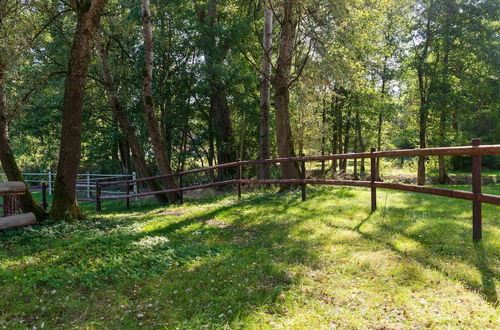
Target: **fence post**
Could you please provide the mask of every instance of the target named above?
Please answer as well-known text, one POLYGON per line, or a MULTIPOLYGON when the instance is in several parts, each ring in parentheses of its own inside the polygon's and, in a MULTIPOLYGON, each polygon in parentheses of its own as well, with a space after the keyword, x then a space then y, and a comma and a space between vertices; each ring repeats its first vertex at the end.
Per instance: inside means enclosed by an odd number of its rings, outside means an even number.
MULTIPOLYGON (((474 194, 474 199, 472 203, 473 215, 473 241, 476 242, 482 239, 482 205, 479 199, 481 192, 482 179, 481 176, 481 155, 472 155, 472 190, 474 194)), ((472 147, 478 147, 481 143, 481 139, 477 138, 472 140, 472 147)))
POLYGON ((241 199, 242 195, 242 189, 241 183, 242 173, 242 169, 240 164, 240 160, 238 158, 237 163, 237 185, 238 195, 238 199, 241 199))
MULTIPOLYGON (((305 161, 302 159, 301 162, 301 176, 302 180, 305 180, 306 178, 306 170, 305 161)), ((306 201, 306 185, 304 181, 302 184, 301 182, 301 187, 302 201, 306 201)), ((305 157, 305 155, 303 154, 301 154, 301 158, 305 157)))
POLYGON ((42 208, 45 210, 47 210, 48 205, 47 200, 47 184, 44 182, 42 182, 42 208))
POLYGON ((48 183, 49 195, 52 195, 52 173, 49 169, 48 174, 48 183))
MULTIPOLYGON (((376 211, 377 207, 377 201, 376 188, 374 185, 375 180, 376 182, 377 176, 377 160, 372 154, 371 161, 371 174, 370 172, 371 178, 371 211, 372 213, 376 211)), ((376 150, 375 148, 371 148, 370 152, 372 153, 376 150)))
MULTIPOLYGON (((130 183, 127 182, 126 187, 126 195, 129 196, 130 194, 130 183)), ((126 200, 126 206, 127 210, 130 209, 130 197, 127 197, 126 200)))
POLYGON ((182 191, 183 183, 183 176, 181 173, 179 176, 179 204, 182 205, 183 203, 183 189, 182 191))
POLYGON ((96 189, 95 187, 96 193, 96 211, 101 211, 101 188, 98 180, 96 183, 96 189))
POLYGON ((90 198, 91 197, 90 184, 90 172, 87 172, 86 175, 86 181, 87 189, 86 187, 87 193, 87 198, 90 198))

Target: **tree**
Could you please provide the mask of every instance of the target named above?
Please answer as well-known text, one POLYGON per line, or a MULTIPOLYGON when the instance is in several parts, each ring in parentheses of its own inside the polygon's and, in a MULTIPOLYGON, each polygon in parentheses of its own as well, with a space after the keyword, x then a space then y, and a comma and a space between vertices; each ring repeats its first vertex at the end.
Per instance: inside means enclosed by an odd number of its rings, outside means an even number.
MULTIPOLYGON (((222 35, 219 32, 223 30, 219 24, 218 19, 218 5, 216 0, 208 0, 206 5, 200 4, 200 1, 194 0, 196 13, 201 27, 201 38, 200 46, 205 58, 205 69, 207 77, 209 100, 210 104, 209 117, 210 132, 215 140, 215 145, 217 149, 217 162, 220 164, 231 162, 236 160, 236 150, 234 140, 231 114, 226 95, 227 89, 223 73, 224 63, 234 40, 232 36, 222 35)), ((234 172, 234 169, 223 169, 218 172, 218 179, 220 180, 234 172)))
MULTIPOLYGON (((289 108, 292 59, 294 54, 295 36, 298 22, 297 15, 297 5, 296 0, 283 0, 283 16, 281 20, 281 34, 278 55, 276 72, 274 77, 275 97, 276 125, 276 129, 277 149, 279 157, 283 158, 290 157, 295 157, 295 153, 290 122, 290 115, 289 108)), ((281 165, 281 171, 283 179, 288 179, 299 178, 299 170, 296 162, 283 162, 281 165)))
POLYGON ((73 3, 77 18, 77 22, 68 67, 65 85, 60 147, 53 203, 50 213, 52 218, 69 220, 82 219, 83 215, 78 206, 76 199, 76 181, 80 162, 81 148, 82 118, 83 101, 85 84, 91 55, 91 45, 100 21, 101 16, 107 0, 75 0, 73 3))
MULTIPOLYGON (((24 181, 23 177, 16 161, 11 146, 9 132, 9 120, 6 95, 5 90, 8 51, 8 44, 4 33, 7 33, 7 25, 3 22, 8 19, 7 15, 18 15, 16 4, 6 0, 0 0, 0 29, 2 44, 0 47, 0 161, 6 176, 9 181, 24 181)), ((48 215, 34 199, 28 188, 25 194, 21 198, 21 206, 24 212, 33 212, 38 220, 43 220, 48 215)))
MULTIPOLYGON (((111 70, 109 60, 108 51, 102 41, 96 43, 101 57, 103 69, 103 77, 111 109, 116 117, 119 127, 124 135, 131 152, 136 167, 139 173, 143 177, 149 177, 153 176, 146 162, 144 150, 139 142, 134 129, 130 123, 118 97, 116 85, 111 70)), ((162 190, 161 184, 155 180, 149 180, 145 182, 151 190, 156 191, 162 190)), ((155 197, 161 203, 168 203, 168 197, 163 194, 156 194, 155 197)))
MULTIPOLYGON (((420 52, 416 56, 416 65, 418 81, 418 87, 420 99, 419 114, 419 144, 420 148, 427 148, 427 126, 429 106, 428 101, 428 83, 427 68, 428 64, 426 62, 429 55, 429 50, 431 42, 432 36, 431 24, 433 19, 433 10, 434 0, 430 0, 427 8, 426 6, 425 13, 426 21, 422 36, 423 40, 420 52)), ((419 157, 418 162, 417 185, 424 185, 426 176, 425 163, 426 162, 425 157, 419 157)))
MULTIPOLYGON (((264 0, 264 17, 263 40, 263 53, 261 78, 260 95, 260 115, 259 138, 259 144, 260 148, 259 157, 261 159, 266 159, 270 158, 270 129, 269 124, 270 102, 270 87, 272 63, 271 59, 272 51, 273 12, 269 0, 264 0)), ((260 178, 265 179, 269 178, 269 164, 261 164, 259 174, 260 178)))
MULTIPOLYGON (((153 50, 153 37, 151 17, 150 4, 150 0, 141 0, 141 8, 143 23, 144 47, 144 63, 145 67, 143 85, 143 105, 146 119, 146 123, 157 163, 161 174, 168 175, 172 173, 170 162, 166 155, 166 150, 158 124, 158 119, 155 113, 153 93, 152 94, 153 72, 153 63, 154 59, 153 50)), ((167 176, 163 179, 166 189, 175 189, 176 185, 172 177, 167 176)), ((178 200, 178 193, 172 192, 167 194, 170 202, 174 202, 178 200)))

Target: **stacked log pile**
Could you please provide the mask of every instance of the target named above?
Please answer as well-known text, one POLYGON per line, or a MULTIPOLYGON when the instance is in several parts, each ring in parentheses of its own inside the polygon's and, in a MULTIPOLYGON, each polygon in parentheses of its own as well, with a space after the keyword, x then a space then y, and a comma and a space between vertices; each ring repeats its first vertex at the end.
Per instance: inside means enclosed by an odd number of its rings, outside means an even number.
POLYGON ((26 191, 26 185, 22 182, 0 182, 0 195, 3 199, 3 215, 0 219, 0 230, 17 227, 29 226, 36 223, 36 216, 32 213, 21 213, 20 201, 20 197, 24 195, 26 191))

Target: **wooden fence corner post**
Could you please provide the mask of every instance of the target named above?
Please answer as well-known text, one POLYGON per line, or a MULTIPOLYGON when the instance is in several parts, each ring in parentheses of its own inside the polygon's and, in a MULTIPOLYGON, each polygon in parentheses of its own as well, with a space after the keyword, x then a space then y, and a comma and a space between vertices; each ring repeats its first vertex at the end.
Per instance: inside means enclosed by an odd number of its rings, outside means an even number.
MULTIPOLYGON (((376 211, 377 207, 377 201, 376 188, 374 184, 377 178, 377 162, 378 164, 376 157, 372 154, 371 161, 371 174, 370 172, 371 178, 371 182, 370 180, 371 186, 371 211, 372 213, 376 211)), ((370 152, 373 154, 374 153, 376 149, 375 148, 371 148, 370 152)))
POLYGON ((242 176, 242 169, 239 158, 237 161, 237 185, 238 195, 238 199, 241 199, 242 195, 242 186, 241 182, 242 176))
MULTIPOLYGON (((481 174, 481 155, 472 155, 472 191, 474 194, 474 199, 472 203, 473 219, 473 241, 476 242, 481 240, 482 236, 482 205, 480 199, 482 181, 481 174)), ((481 139, 477 138, 472 140, 472 147, 478 147, 481 143, 481 139)))
POLYGON ((101 188, 99 183, 97 180, 96 185, 96 198, 95 196, 96 204, 96 211, 101 211, 101 188))
MULTIPOLYGON (((306 170, 305 161, 302 158, 301 162, 301 176, 302 180, 305 180, 306 178, 306 170)), ((306 201, 306 183, 302 181, 301 185, 302 201, 306 201)), ((305 157, 305 154, 301 154, 301 158, 305 157)))

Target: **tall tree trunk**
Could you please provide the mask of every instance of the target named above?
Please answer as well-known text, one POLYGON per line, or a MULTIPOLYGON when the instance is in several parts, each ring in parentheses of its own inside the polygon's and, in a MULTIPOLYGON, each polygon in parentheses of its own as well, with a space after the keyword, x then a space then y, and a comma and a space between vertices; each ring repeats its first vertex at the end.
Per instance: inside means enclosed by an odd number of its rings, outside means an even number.
MULTIPOLYGON (((418 82, 420 97, 419 120, 419 142, 420 148, 426 148, 426 143, 428 108, 427 86, 425 80, 425 64, 428 54, 431 40, 431 31, 430 29, 433 6, 433 2, 432 0, 427 11, 427 18, 424 44, 422 53, 419 57, 417 68, 418 82)), ((417 185, 424 185, 426 177, 425 162, 425 157, 418 157, 418 162, 417 185)))
MULTIPOLYGON (((111 108, 116 118, 121 131, 125 138, 130 149, 135 166, 140 176, 144 178, 154 176, 147 164, 144 151, 135 133, 135 130, 130 123, 117 95, 117 90, 111 70, 108 58, 108 52, 104 45, 99 42, 97 44, 101 58, 103 69, 103 76, 106 87, 108 97, 111 108)), ((163 189, 160 183, 155 180, 153 181, 149 180, 144 183, 153 191, 159 191, 163 189)), ((159 194, 154 197, 161 203, 168 203, 168 197, 164 194, 159 194)))
MULTIPOLYGON (((155 113, 154 104, 154 100, 152 91, 153 75, 153 38, 150 5, 150 0, 141 0, 141 8, 143 24, 144 46, 144 61, 145 67, 143 85, 143 103, 148 131, 151 141, 156 161, 161 175, 167 175, 172 173, 170 162, 166 155, 166 150, 162 136, 159 130, 159 121, 155 113)), ((168 177, 163 179, 164 184, 167 189, 175 189, 176 185, 172 177, 168 177)), ((169 202, 174 202, 178 200, 178 193, 168 193, 168 198, 169 202)))
MULTIPOLYGON (((345 135, 344 142, 344 148, 343 153, 348 153, 349 151, 350 137, 351 119, 351 115, 352 109, 351 111, 351 106, 348 106, 347 116, 346 121, 345 135)), ((345 172, 347 171, 347 167, 348 161, 347 159, 344 159, 342 163, 343 163, 343 171, 345 172)))
MULTIPOLYGON (((353 166, 354 170, 354 176, 353 174, 354 180, 359 180, 358 169, 358 159, 356 158, 352 161, 354 162, 353 166)), ((354 152, 357 153, 358 151, 358 137, 355 133, 354 138, 354 152)))
MULTIPOLYGON (((224 61, 229 49, 227 45, 221 45, 219 41, 219 28, 217 25, 217 16, 218 12, 216 0, 208 0, 207 5, 194 0, 195 10, 199 21, 202 26, 202 47, 206 63, 206 69, 209 80, 209 87, 210 109, 209 118, 212 137, 215 141, 215 145, 210 144, 210 153, 217 151, 217 162, 220 164, 235 161, 237 157, 237 150, 235 144, 231 120, 231 115, 227 100, 225 83, 224 78, 221 74, 220 67, 225 65, 224 61)), ((226 168, 218 171, 218 181, 231 176, 236 173, 234 168, 226 168)))
MULTIPOLYGON (((441 91, 441 100, 442 100, 440 109, 439 132, 440 147, 446 146, 446 125, 448 113, 448 94, 450 91, 448 76, 449 70, 448 66, 449 64, 450 40, 448 36, 445 39, 445 51, 443 63, 444 68, 443 69, 442 81, 440 85, 441 91)), ((439 166, 439 171, 438 182, 441 184, 446 184, 449 182, 449 178, 446 172, 445 160, 444 156, 439 156, 438 160, 439 166)))
MULTIPOLYGON (((322 122, 321 137, 322 135, 321 142, 321 155, 325 155, 326 149, 326 107, 327 105, 325 97, 323 100, 322 115, 322 122)), ((324 159, 321 163, 321 177, 324 178, 325 176, 325 163, 324 159)))
POLYGON ((241 125, 239 149, 239 159, 241 160, 245 159, 245 149, 246 143, 245 145, 246 138, 247 122, 246 117, 247 116, 243 115, 243 120, 241 125))
MULTIPOLYGON (((381 151, 382 136, 383 116, 383 109, 380 109, 379 112, 378 116, 377 139, 377 151, 381 151)), ((382 77, 382 84, 381 93, 383 98, 385 98, 386 92, 387 69, 387 57, 385 57, 384 61, 384 65, 382 77)), ((376 181, 382 181, 380 175, 380 166, 381 158, 377 158, 379 159, 376 159, 377 175, 376 181)))
MULTIPOLYGON (((426 148, 426 140, 427 118, 427 105, 424 101, 420 106, 419 117, 419 144, 420 148, 426 148)), ((426 177, 425 162, 425 157, 421 156, 422 157, 418 157, 418 162, 417 185, 424 185, 426 177)))
MULTIPOLYGON (((261 84, 260 97, 260 116, 259 139, 259 159, 270 159, 270 128, 269 124, 270 102, 270 84, 272 64, 271 65, 272 43, 273 17, 273 12, 270 6, 269 0, 264 0, 264 17, 263 40, 263 56, 261 84)), ((268 179, 270 175, 269 168, 269 164, 260 164, 259 178, 264 179, 268 179)))
MULTIPOLYGON (((210 98, 211 100, 211 119, 212 117, 215 136, 215 144, 217 151, 217 160, 218 164, 222 164, 232 162, 236 160, 236 152, 231 121, 230 110, 227 101, 224 89, 221 84, 216 84, 212 85, 213 90, 210 98)), ((224 168, 218 170, 218 180, 222 181, 232 176, 235 172, 233 168, 224 168)))
POLYGON ((91 2, 81 0, 76 2, 77 24, 70 56, 65 86, 62 116, 61 143, 59 153, 59 157, 53 202, 50 214, 52 218, 69 220, 82 219, 83 215, 76 202, 76 181, 80 162, 81 148, 82 115, 83 105, 84 89, 90 61, 92 41, 98 26, 105 5, 108 0, 95 0, 91 2))
MULTIPOLYGON (((383 110, 381 109, 380 108, 378 116, 377 135, 377 150, 380 151, 381 149, 382 137, 383 115, 383 110)), ((382 80, 381 93, 383 98, 385 98, 386 93, 387 73, 387 63, 386 63, 388 59, 387 56, 384 59, 384 64, 382 76, 382 80)))
MULTIPOLYGON (((294 42, 297 24, 295 16, 296 4, 296 0, 283 0, 283 18, 281 24, 281 34, 276 73, 274 78, 275 94, 276 126, 277 149, 279 157, 295 157, 294 147, 290 122, 289 103, 290 93, 289 95, 291 69, 294 47, 294 42)), ((300 178, 298 166, 295 162, 286 162, 281 164, 282 177, 285 179, 300 178)))
MULTIPOLYGON (((361 123, 359 114, 359 110, 357 110, 356 113, 356 119, 355 117, 356 122, 357 138, 359 148, 358 152, 364 152, 365 150, 364 140, 363 140, 361 123)), ((365 158, 361 159, 360 170, 360 176, 364 176, 366 172, 365 165, 365 158)))
POLYGON ((119 160, 122 173, 126 174, 131 172, 130 150, 129 144, 128 144, 127 140, 123 137, 119 137, 117 145, 118 149, 118 160, 119 160))
MULTIPOLYGON (((343 114, 342 109, 343 105, 339 102, 337 105, 337 123, 338 121, 337 127, 337 131, 338 149, 337 153, 342 155, 343 151, 343 129, 344 131, 343 122, 343 114)), ((339 172, 345 172, 344 168, 343 167, 343 160, 339 160, 339 172)))
MULTIPOLYGON (((0 54, 0 161, 6 176, 9 181, 24 181, 22 174, 18 166, 11 148, 9 134, 6 98, 5 91, 5 76, 6 66, 1 61, 2 54, 0 54)), ((21 197, 21 205, 23 212, 33 212, 39 221, 47 217, 47 213, 42 208, 35 200, 27 188, 25 195, 21 197)), ((2 25, 0 22, 0 28, 2 25)))
MULTIPOLYGON (((208 166, 211 167, 216 164, 215 163, 215 146, 214 137, 213 120, 212 120, 209 115, 208 122, 209 130, 208 139, 209 147, 207 155, 208 166)), ((213 182, 216 178, 214 170, 210 170, 210 175, 213 182)))
MULTIPOLYGON (((439 171, 438 181, 440 184, 444 184, 448 183, 448 177, 446 173, 445 159, 443 155, 438 157, 439 171)), ((440 118, 439 128, 440 132, 439 134, 441 143, 440 147, 444 147, 445 141, 445 137, 446 117, 446 113, 444 109, 441 109, 440 118)))
MULTIPOLYGON (((331 108, 332 114, 333 112, 332 125, 333 130, 332 135, 332 153, 337 155, 338 151, 338 147, 339 143, 338 138, 338 133, 339 127, 338 129, 337 106, 335 96, 332 96, 331 108)), ((333 159, 335 160, 332 160, 331 168, 332 172, 332 177, 334 177, 337 171, 338 162, 337 159, 333 159)))

